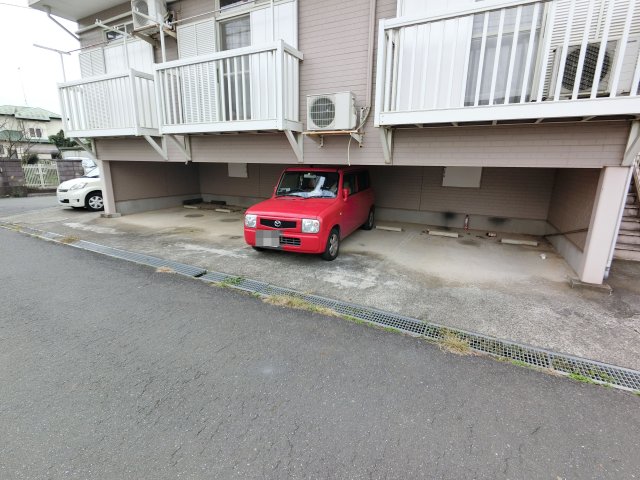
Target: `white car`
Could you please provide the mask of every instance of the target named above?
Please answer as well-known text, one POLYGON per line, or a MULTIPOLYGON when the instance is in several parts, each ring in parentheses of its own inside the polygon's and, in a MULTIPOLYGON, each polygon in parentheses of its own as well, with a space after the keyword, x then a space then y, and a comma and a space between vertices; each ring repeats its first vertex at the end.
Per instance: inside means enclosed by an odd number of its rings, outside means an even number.
POLYGON ((104 209, 104 203, 102 193, 102 183, 99 177, 99 172, 98 168, 94 168, 81 177, 66 181, 61 183, 57 190, 57 199, 59 204, 63 206, 69 206, 73 208, 86 208, 92 211, 99 211, 104 209))

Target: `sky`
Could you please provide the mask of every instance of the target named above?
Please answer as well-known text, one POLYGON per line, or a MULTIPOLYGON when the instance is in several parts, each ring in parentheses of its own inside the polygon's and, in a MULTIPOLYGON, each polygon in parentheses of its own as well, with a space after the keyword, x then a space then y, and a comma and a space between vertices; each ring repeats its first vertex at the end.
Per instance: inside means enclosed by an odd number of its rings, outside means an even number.
MULTIPOLYGON (((0 0, 0 17, 3 21, 0 30, 0 105, 24 105, 43 108, 61 114, 56 83, 64 81, 59 54, 32 46, 37 44, 64 51, 76 50, 80 45, 72 37, 48 18, 44 12, 27 8, 28 0, 0 0)), ((63 55, 68 81, 80 78, 77 54, 72 55, 63 55)), ((74 22, 58 19, 74 33, 78 27, 74 22)))

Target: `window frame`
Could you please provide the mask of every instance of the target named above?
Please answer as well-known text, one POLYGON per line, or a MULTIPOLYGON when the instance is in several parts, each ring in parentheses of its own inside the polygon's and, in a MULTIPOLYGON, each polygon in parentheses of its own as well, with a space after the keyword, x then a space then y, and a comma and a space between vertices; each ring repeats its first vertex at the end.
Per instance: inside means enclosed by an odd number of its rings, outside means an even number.
MULTIPOLYGON (((109 30, 104 30, 104 40, 107 44, 111 44, 111 43, 123 41, 123 35, 109 30), (112 38, 109 38, 109 35, 118 35, 112 38)), ((133 19, 116 25, 110 25, 111 28, 115 28, 120 30, 124 30, 126 33, 130 33, 134 31, 134 26, 133 19)))

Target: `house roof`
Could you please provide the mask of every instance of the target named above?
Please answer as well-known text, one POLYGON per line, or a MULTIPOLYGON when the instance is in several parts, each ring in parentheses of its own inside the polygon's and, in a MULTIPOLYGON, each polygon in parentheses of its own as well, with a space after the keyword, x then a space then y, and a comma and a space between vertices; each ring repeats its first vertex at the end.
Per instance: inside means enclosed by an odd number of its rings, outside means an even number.
POLYGON ((45 121, 50 121, 56 119, 62 119, 61 115, 38 107, 31 107, 7 105, 0 105, 0 115, 13 116, 18 119, 45 121))

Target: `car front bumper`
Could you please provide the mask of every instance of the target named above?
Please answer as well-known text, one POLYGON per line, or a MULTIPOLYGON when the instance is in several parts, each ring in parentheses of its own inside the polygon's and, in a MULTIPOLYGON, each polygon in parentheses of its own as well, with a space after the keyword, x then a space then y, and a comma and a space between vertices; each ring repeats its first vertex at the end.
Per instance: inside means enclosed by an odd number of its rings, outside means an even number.
POLYGON ((86 192, 83 190, 76 191, 72 191, 62 192, 57 191, 57 198, 58 204, 62 206, 73 207, 84 207, 85 198, 86 192))
POLYGON ((311 234, 296 232, 289 232, 285 230, 281 231, 275 230, 250 228, 244 227, 244 236, 246 243, 254 247, 267 248, 303 253, 318 254, 324 252, 326 244, 326 240, 321 233, 315 234, 311 234), (279 237, 279 240, 276 245, 265 245, 258 240, 256 233, 257 231, 268 232, 279 237))

